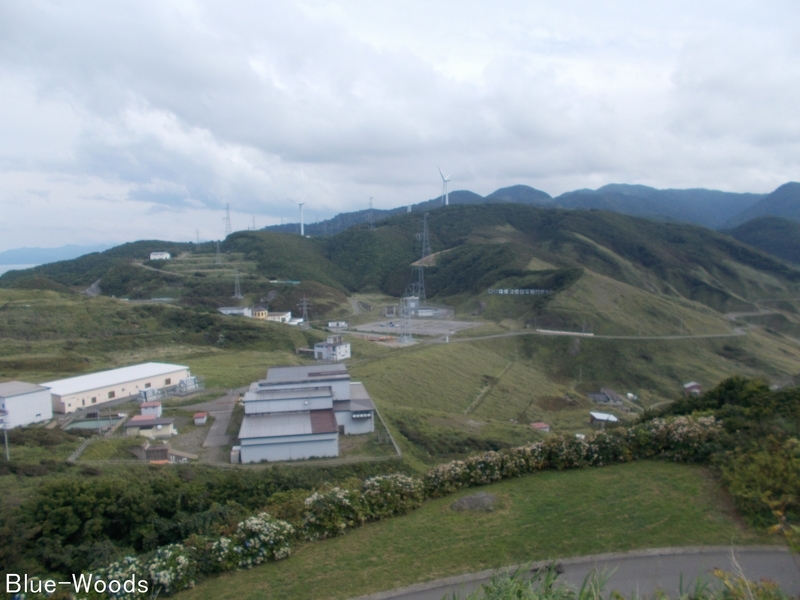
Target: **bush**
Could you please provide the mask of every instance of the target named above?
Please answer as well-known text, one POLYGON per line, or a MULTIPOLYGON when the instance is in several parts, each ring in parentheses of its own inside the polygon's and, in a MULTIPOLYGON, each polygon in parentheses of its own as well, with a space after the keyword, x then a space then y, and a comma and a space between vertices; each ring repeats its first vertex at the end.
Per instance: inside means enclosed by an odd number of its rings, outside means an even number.
POLYGON ((360 497, 347 490, 336 487, 327 492, 320 493, 316 492, 305 500, 306 510, 302 528, 304 535, 307 540, 323 539, 344 534, 347 528, 355 527, 363 523, 366 519, 360 497))
POLYGON ((364 481, 362 489, 362 499, 366 515, 369 519, 376 520, 404 514, 422 505, 423 496, 422 481, 400 474, 382 476, 373 477, 364 481))

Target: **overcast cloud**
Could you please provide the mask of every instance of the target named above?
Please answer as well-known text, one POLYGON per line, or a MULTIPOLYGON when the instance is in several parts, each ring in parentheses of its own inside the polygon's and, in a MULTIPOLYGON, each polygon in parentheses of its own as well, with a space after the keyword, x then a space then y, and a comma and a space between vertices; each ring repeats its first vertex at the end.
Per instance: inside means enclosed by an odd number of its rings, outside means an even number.
POLYGON ((224 205, 230 202, 234 229, 245 229, 254 215, 258 227, 298 218, 289 198, 306 200, 306 221, 366 207, 371 196, 376 207, 387 208, 435 197, 441 188, 437 165, 452 176, 451 188, 485 193, 522 182, 552 194, 615 182, 679 188, 704 187, 733 191, 769 192, 786 181, 800 179, 800 12, 796 0, 761 2, 522 1, 516 2, 376 2, 305 0, 298 2, 0 1, 0 248, 127 241, 145 238, 188 240, 222 238, 224 205))

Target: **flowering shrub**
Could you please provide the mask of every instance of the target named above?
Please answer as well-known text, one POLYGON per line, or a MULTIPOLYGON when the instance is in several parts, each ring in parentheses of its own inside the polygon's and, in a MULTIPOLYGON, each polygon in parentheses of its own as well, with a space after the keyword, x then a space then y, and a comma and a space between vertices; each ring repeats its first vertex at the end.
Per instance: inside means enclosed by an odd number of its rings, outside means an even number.
POLYGON ((427 497, 440 497, 454 493, 464 486, 467 472, 466 466, 464 461, 456 460, 436 466, 429 470, 423 478, 423 488, 427 497))
POLYGON ((165 594, 171 594, 175 592, 193 587, 198 563, 190 555, 189 551, 183 544, 173 544, 158 548, 149 561, 145 562, 142 566, 150 581, 152 590, 165 594))
POLYGON ((422 481, 400 474, 389 475, 372 477, 364 481, 362 489, 362 500, 367 517, 376 520, 406 513, 420 506, 423 498, 422 481))
POLYGON ((423 488, 427 497, 440 497, 453 493, 466 486, 484 485, 499 480, 549 469, 563 470, 591 466, 599 466, 651 457, 667 457, 676 461, 697 462, 707 460, 717 448, 716 441, 722 431, 720 424, 710 417, 677 417, 669 420, 658 419, 630 428, 619 428, 595 432, 582 439, 569 435, 554 435, 540 442, 499 452, 490 452, 436 466, 429 470, 423 478, 423 488))
POLYGON ((294 534, 294 529, 289 523, 271 518, 269 514, 263 512, 255 516, 250 517, 237 525, 235 536, 236 544, 227 543, 228 549, 224 548, 226 538, 221 538, 218 542, 220 546, 219 551, 224 563, 229 552, 238 556, 237 568, 250 568, 267 560, 280 560, 288 557, 291 552, 290 542, 294 534))
POLYGON ((343 534, 348 527, 355 527, 363 523, 366 519, 360 498, 348 491, 336 487, 325 493, 316 492, 305 500, 306 510, 302 527, 305 537, 309 540, 322 539, 343 534))
POLYGON ((712 417, 702 417, 695 419, 684 415, 670 420, 660 419, 654 419, 645 424, 652 436, 652 443, 653 455, 671 458, 676 461, 698 462, 707 460, 714 451, 718 449, 716 443, 722 430, 721 425, 712 417))
MULTIPOLYGON (((128 556, 108 566, 95 574, 93 579, 100 579, 106 582, 114 581, 125 582, 134 581, 134 585, 124 585, 117 590, 109 589, 102 593, 98 593, 91 585, 87 588, 82 587, 79 595, 80 599, 109 598, 116 600, 143 600, 150 597, 150 592, 141 592, 136 582, 141 579, 146 572, 146 568, 136 556, 128 556)), ((153 583, 148 583, 149 590, 153 583)))

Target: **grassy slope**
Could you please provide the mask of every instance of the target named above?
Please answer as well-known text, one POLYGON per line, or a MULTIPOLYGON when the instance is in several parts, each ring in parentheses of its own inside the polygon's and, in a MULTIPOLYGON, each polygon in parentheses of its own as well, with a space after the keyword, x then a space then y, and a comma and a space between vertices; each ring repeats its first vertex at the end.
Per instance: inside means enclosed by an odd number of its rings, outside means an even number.
POLYGON ((644 462, 581 471, 544 473, 480 488, 497 496, 500 507, 492 513, 454 513, 449 507, 456 498, 477 492, 473 489, 428 503, 409 515, 362 527, 342 537, 304 545, 288 560, 208 580, 178 598, 271 598, 347 598, 457 574, 531 561, 651 547, 761 543, 771 541, 738 523, 723 492, 703 468, 659 462, 644 462))

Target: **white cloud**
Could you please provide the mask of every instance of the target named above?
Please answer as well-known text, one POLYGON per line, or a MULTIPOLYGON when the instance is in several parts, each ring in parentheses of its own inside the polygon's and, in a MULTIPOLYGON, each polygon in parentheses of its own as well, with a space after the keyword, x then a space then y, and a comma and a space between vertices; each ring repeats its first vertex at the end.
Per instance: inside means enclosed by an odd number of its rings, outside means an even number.
POLYGON ((0 4, 0 157, 1 249, 23 245, 40 234, 55 246, 89 234, 94 242, 159 236, 193 240, 197 228, 215 230, 228 201, 244 224, 255 213, 263 225, 295 214, 287 198, 305 197, 309 215, 364 208, 371 195, 380 208, 436 197, 440 188, 436 165, 454 174, 451 189, 466 188, 485 194, 503 186, 524 182, 553 194, 613 182, 644 183, 661 187, 711 187, 736 191, 767 191, 798 176, 796 157, 800 149, 798 12, 792 0, 765 3, 680 1, 662 5, 629 1, 609 2, 384 2, 301 0, 295 3, 154 1, 56 3, 36 0, 0 4), (180 214, 182 223, 174 228, 152 229, 153 214, 165 219, 180 214))

